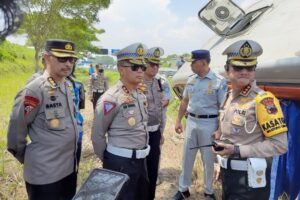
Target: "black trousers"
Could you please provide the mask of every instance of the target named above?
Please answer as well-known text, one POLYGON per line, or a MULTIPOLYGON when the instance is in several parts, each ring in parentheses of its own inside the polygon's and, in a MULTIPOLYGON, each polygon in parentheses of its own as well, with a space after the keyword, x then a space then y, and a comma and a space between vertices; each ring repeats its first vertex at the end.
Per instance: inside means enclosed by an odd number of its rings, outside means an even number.
POLYGON ((127 158, 123 157, 117 156, 106 151, 105 150, 103 161, 103 168, 112 170, 124 173, 128 175, 130 179, 123 187, 117 199, 118 200, 146 200, 148 195, 149 181, 147 175, 146 163, 146 159, 127 158))
POLYGON ((77 145, 76 160, 77 168, 78 170, 79 166, 81 156, 82 146, 82 142, 78 142, 77 145))
POLYGON ((160 155, 161 153, 160 146, 161 134, 160 130, 158 130, 154 132, 149 132, 149 144, 151 148, 150 151, 149 155, 147 157, 147 166, 149 181, 149 193, 148 200, 152 200, 155 198, 156 184, 158 175, 160 155))
POLYGON ((53 183, 42 185, 36 185, 26 182, 26 188, 28 195, 28 199, 31 200, 71 200, 75 194, 76 192, 76 187, 77 175, 74 171, 73 173, 58 181, 53 183))
POLYGON ((103 93, 104 95, 104 92, 100 93, 101 92, 93 92, 93 109, 95 110, 97 103, 98 99, 102 96, 103 93))
POLYGON ((223 188, 222 195, 222 199, 225 200, 268 200, 269 198, 270 186, 270 175, 271 171, 269 163, 268 162, 268 166, 266 170, 266 179, 267 183, 266 187, 262 188, 252 188, 248 186, 248 178, 247 171, 240 171, 228 169, 221 168, 221 172, 222 188, 223 188))

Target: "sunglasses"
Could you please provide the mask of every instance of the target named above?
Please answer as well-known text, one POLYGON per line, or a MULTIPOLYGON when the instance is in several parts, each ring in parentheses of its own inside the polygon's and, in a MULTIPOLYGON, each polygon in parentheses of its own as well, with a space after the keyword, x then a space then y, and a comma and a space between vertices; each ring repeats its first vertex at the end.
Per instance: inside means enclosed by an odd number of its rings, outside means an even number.
POLYGON ((148 62, 149 66, 153 67, 157 66, 155 67, 159 68, 159 64, 148 62))
POLYGON ((249 72, 255 71, 256 66, 247 67, 243 66, 232 66, 233 70, 237 72, 239 72, 245 69, 249 72))
POLYGON ((76 63, 77 59, 78 58, 70 57, 57 57, 53 55, 50 55, 54 57, 58 60, 58 62, 62 63, 66 63, 68 61, 73 64, 76 63))
POLYGON ((123 65, 123 67, 130 67, 132 71, 138 71, 140 67, 142 70, 142 71, 146 71, 146 66, 144 65, 140 65, 135 64, 131 65, 123 65))

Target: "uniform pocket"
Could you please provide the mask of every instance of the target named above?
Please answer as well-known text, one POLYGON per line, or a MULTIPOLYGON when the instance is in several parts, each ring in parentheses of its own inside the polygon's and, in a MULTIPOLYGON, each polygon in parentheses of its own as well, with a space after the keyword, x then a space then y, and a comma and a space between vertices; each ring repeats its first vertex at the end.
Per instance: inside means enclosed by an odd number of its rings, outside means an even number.
POLYGON ((47 110, 45 111, 46 119, 46 125, 49 130, 62 131, 66 129, 65 118, 65 113, 63 109, 58 109, 56 110, 47 110))

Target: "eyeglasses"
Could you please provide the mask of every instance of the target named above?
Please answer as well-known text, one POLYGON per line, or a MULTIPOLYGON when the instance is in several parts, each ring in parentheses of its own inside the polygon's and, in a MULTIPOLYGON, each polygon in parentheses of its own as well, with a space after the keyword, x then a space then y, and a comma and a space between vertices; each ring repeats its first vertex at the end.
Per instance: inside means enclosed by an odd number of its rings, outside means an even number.
POLYGON ((77 59, 78 58, 70 57, 59 57, 52 55, 51 56, 55 57, 58 61, 58 62, 62 63, 66 63, 68 61, 73 64, 76 63, 77 59))
POLYGON ((143 69, 142 70, 142 71, 146 71, 146 66, 144 65, 132 64, 134 65, 123 65, 123 67, 130 67, 132 71, 138 71, 139 68, 143 69))
POLYGON ((245 69, 249 72, 251 72, 255 70, 256 66, 247 67, 243 66, 232 66, 233 70, 237 72, 239 72, 245 69))
POLYGON ((149 66, 153 67, 157 66, 155 67, 159 68, 159 64, 148 62, 149 66))

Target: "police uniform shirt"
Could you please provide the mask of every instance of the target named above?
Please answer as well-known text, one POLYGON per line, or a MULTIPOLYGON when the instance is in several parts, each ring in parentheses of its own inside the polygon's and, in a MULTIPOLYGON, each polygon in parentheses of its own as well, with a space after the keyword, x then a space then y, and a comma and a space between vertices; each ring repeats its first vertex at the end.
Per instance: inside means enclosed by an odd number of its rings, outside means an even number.
POLYGON ((90 95, 92 95, 92 92, 97 92, 101 93, 106 91, 108 88, 107 79, 103 74, 99 74, 93 73, 95 74, 92 74, 90 78, 89 89, 90 95))
POLYGON ((150 126, 162 124, 162 114, 163 110, 162 103, 163 94, 162 93, 160 85, 159 87, 158 79, 155 78, 151 80, 145 80, 144 82, 146 85, 146 91, 144 92, 147 98, 148 108, 148 115, 149 117, 148 122, 148 126, 150 126))
POLYGON ((76 141, 78 137, 78 131, 75 116, 76 112, 73 101, 73 95, 72 84, 66 80, 60 84, 53 87, 54 82, 50 83, 48 73, 44 71, 44 74, 31 82, 17 94, 9 123, 7 140, 8 150, 22 163, 24 163, 24 176, 26 181, 31 184, 47 184, 55 182, 74 172, 76 141), (26 136, 29 135, 31 142, 27 144, 26 136))
MULTIPOLYGON (((286 148, 287 144, 287 138, 286 133, 277 134, 271 137, 266 137, 263 133, 261 128, 257 121, 256 108, 256 96, 259 94, 265 94, 266 92, 257 87, 255 82, 244 89, 241 93, 235 96, 229 91, 228 97, 225 101, 224 109, 222 105, 222 108, 220 118, 222 135, 220 140, 227 140, 236 145, 240 145, 240 151, 241 157, 269 157, 278 154, 282 152, 282 148, 286 148)), ((281 126, 286 126, 281 120, 277 120, 274 124, 271 121, 270 126, 273 124, 275 126, 276 123, 281 126)), ((269 108, 274 108, 274 100, 268 101, 269 108)), ((276 109, 281 111, 279 105, 276 109)), ((263 115, 267 115, 268 113, 264 111, 263 115)))
POLYGON ((96 108, 92 131, 92 139, 94 150, 98 157, 102 160, 104 151, 106 148, 106 133, 107 135, 108 143, 116 147, 131 149, 142 149, 146 147, 148 142, 148 134, 146 129, 148 120, 147 103, 145 95, 141 92, 137 90, 131 93, 126 88, 120 80, 117 84, 104 93, 98 102, 96 108))
POLYGON ((198 115, 217 115, 219 108, 222 103, 227 90, 226 80, 221 76, 210 70, 208 74, 203 78, 201 78, 196 74, 193 75, 188 79, 186 87, 183 94, 184 97, 189 99, 189 103, 187 109, 188 112, 198 115))

